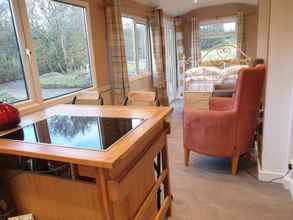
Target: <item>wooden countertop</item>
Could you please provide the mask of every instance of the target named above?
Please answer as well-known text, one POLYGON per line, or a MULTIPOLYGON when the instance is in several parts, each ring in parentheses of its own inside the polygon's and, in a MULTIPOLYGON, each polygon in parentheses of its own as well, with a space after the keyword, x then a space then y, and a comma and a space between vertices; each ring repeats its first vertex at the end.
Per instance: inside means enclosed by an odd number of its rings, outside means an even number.
MULTIPOLYGON (((45 144, 24 143, 24 142, 0 139, 0 154, 23 156, 42 159, 58 161, 88 166, 107 168, 114 168, 121 160, 131 156, 132 152, 136 151, 145 137, 152 131, 158 123, 165 119, 172 110, 170 107, 151 107, 121 106, 102 106, 70 105, 58 105, 53 107, 31 114, 22 118, 21 127, 50 117, 54 115, 89 116, 93 117, 97 116, 127 118, 142 118, 146 120, 141 125, 134 129, 125 136, 121 138, 118 142, 114 143, 108 151, 97 151, 82 149, 69 148, 45 144)), ((2 135, 9 132, 0 132, 0 135, 2 135)))

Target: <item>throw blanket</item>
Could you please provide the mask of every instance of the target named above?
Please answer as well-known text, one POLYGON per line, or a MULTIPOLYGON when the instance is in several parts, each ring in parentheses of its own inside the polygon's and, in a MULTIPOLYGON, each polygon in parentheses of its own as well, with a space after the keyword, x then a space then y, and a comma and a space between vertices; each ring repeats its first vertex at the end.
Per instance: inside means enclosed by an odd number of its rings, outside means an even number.
POLYGON ((238 77, 238 73, 241 68, 248 67, 247 65, 233 65, 235 66, 228 67, 224 69, 222 69, 215 67, 199 67, 190 69, 185 72, 185 90, 190 91, 213 91, 214 85, 217 84, 234 84, 236 81, 238 77))

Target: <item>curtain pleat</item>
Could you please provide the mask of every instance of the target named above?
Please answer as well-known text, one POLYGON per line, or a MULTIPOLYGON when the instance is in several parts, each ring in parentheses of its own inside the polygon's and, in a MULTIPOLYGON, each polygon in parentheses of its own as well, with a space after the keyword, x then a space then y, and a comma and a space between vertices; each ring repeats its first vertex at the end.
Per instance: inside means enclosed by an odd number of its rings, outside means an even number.
POLYGON ((166 71, 165 54, 164 29, 163 18, 163 14, 162 10, 158 9, 153 12, 153 16, 150 20, 151 38, 152 54, 152 62, 153 82, 153 86, 156 90, 158 94, 161 104, 166 106, 169 105, 168 97, 167 92, 166 71))
POLYGON ((107 0, 106 15, 107 32, 109 44, 111 65, 110 69, 111 73, 111 81, 113 104, 118 105, 122 104, 124 98, 126 97, 129 90, 129 84, 127 66, 126 56, 125 49, 125 44, 123 31, 121 10, 120 5, 120 0, 107 0))
POLYGON ((199 37, 199 28, 197 19, 194 15, 191 19, 191 26, 192 24, 191 31, 191 35, 192 39, 191 46, 191 50, 192 66, 193 68, 197 66, 197 65, 200 61, 201 57, 200 54, 199 37))
MULTIPOLYGON (((245 20, 244 13, 242 12, 238 12, 237 17, 238 17, 237 32, 237 47, 244 52, 245 52, 246 48, 245 41, 245 20)), ((241 54, 238 50, 238 58, 242 57, 241 56, 241 54)))

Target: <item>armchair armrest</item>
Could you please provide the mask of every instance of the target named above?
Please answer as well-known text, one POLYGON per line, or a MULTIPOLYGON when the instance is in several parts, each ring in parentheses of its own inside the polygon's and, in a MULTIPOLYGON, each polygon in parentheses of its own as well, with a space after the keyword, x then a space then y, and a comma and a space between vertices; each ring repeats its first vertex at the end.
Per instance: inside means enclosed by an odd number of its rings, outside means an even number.
POLYGON ((234 98, 228 97, 211 97, 209 101, 209 108, 210 110, 219 111, 232 110, 233 104, 234 102, 234 98))
POLYGON ((190 149, 200 153, 202 153, 214 156, 231 156, 233 153, 235 145, 236 123, 236 111, 200 111, 190 108, 184 108, 184 145, 190 149))

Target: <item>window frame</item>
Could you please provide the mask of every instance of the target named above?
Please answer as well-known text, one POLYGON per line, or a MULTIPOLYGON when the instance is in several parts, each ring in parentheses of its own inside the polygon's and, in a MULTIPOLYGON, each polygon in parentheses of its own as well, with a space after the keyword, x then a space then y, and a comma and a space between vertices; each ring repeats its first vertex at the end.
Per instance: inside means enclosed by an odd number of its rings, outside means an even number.
POLYGON ((21 30, 19 29, 21 28, 19 24, 20 24, 19 18, 17 15, 19 14, 15 12, 17 10, 16 6, 13 2, 15 1, 13 0, 7 0, 10 5, 10 11, 14 28, 16 41, 20 57, 21 67, 23 71, 24 81, 26 89, 27 95, 27 99, 18 101, 12 104, 18 105, 22 105, 24 103, 30 103, 32 95, 30 87, 30 82, 31 78, 29 73, 28 75, 29 69, 28 65, 26 61, 26 57, 25 50, 23 50, 23 46, 24 38, 21 30))
POLYGON ((15 103, 12 103, 20 110, 21 114, 24 114, 38 110, 57 104, 66 103, 71 101, 73 97, 80 93, 84 91, 97 90, 97 79, 96 70, 94 49, 91 20, 90 7, 89 3, 84 1, 78 0, 51 0, 58 2, 71 5, 78 7, 84 8, 85 12, 86 25, 87 35, 87 40, 89 56, 89 62, 91 73, 92 83, 92 87, 80 90, 74 92, 49 99, 45 100, 42 96, 42 91, 39 73, 37 64, 36 59, 35 48, 34 50, 32 35, 28 17, 27 12, 26 2, 17 0, 7 0, 10 1, 12 11, 12 15, 14 19, 16 32, 19 45, 20 51, 28 93, 28 100, 23 101, 15 103))
POLYGON ((135 80, 147 75, 151 75, 152 68, 151 65, 151 46, 150 31, 150 27, 148 22, 147 19, 132 15, 126 14, 122 14, 121 20, 124 16, 126 18, 132 19, 134 23, 134 45, 135 51, 136 73, 132 75, 128 74, 130 81, 135 80), (145 25, 146 27, 146 31, 147 51, 147 68, 146 72, 140 72, 139 69, 139 63, 138 50, 137 37, 138 39, 137 25, 145 25))
MULTIPOLYGON (((222 38, 229 36, 235 36, 236 40, 236 44, 238 41, 238 37, 237 32, 239 23, 238 21, 238 17, 236 16, 231 16, 227 17, 223 17, 216 19, 212 19, 200 21, 198 27, 198 32, 200 48, 200 57, 202 57, 201 42, 201 40, 207 39, 211 39, 219 37, 224 37, 222 38), (235 32, 231 33, 227 33, 219 32, 218 33, 214 32, 211 37, 211 32, 207 33, 203 33, 200 31, 200 27, 206 25, 216 24, 227 23, 233 23, 231 22, 235 22, 235 32)), ((236 56, 235 59, 237 58, 236 56)))

